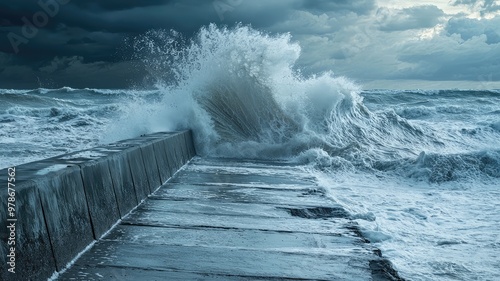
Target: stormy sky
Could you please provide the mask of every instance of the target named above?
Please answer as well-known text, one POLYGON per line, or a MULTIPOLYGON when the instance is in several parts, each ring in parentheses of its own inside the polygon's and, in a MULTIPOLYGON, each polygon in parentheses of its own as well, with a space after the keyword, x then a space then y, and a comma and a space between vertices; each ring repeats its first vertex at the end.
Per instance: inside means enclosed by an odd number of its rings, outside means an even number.
POLYGON ((438 88, 500 88, 500 0, 451 0, 429 1, 381 0, 148 0, 137 1, 121 0, 0 0, 0 88, 58 88, 64 86, 79 88, 126 88, 144 84, 147 71, 127 53, 125 39, 139 36, 152 29, 175 29, 188 38, 196 34, 200 27, 212 23, 231 27, 240 22, 272 34, 289 32, 302 48, 302 54, 298 62, 299 69, 306 75, 332 70, 337 75, 350 77, 366 87, 381 88, 413 88, 425 85, 438 88))

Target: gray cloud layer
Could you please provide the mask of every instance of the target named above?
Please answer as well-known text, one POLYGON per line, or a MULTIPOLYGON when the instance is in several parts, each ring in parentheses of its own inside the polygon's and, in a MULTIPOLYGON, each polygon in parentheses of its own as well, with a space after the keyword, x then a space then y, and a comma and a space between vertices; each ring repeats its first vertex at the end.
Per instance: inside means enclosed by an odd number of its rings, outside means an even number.
POLYGON ((499 0, 454 0, 456 1, 452 1, 452 5, 459 6, 457 5, 462 5, 467 6, 471 9, 479 12, 483 15, 494 13, 498 11, 500 11, 500 5, 498 1, 499 0))
POLYGON ((71 87, 125 87, 143 80, 146 71, 137 62, 126 60, 131 56, 124 47, 124 39, 136 36, 152 29, 175 29, 189 38, 202 26, 213 22, 230 26, 239 22, 273 33, 290 32, 295 40, 299 41, 303 49, 299 64, 306 74, 332 70, 337 74, 351 77, 359 81, 400 79, 500 81, 500 35, 497 30, 500 25, 500 17, 493 14, 500 9, 493 1, 456 0, 452 5, 465 5, 490 16, 481 20, 468 18, 464 15, 447 15, 444 11, 433 5, 416 5, 412 7, 399 9, 379 7, 374 0, 349 1, 311 0, 218 0, 214 1, 192 0, 159 0, 137 1, 107 0, 39 0, 47 6, 45 10, 34 1, 20 0, 15 1, 4 1, 0 6, 0 88, 71 87), (23 28, 27 21, 34 25, 39 24, 35 35, 26 37, 23 28), (11 44, 13 40, 17 45, 18 53, 11 44))
POLYGON ((418 6, 399 10, 391 11, 388 9, 381 9, 377 11, 378 17, 381 22, 380 30, 385 31, 400 31, 412 29, 432 28, 438 24, 441 17, 444 16, 444 12, 435 6, 429 5, 424 6, 418 6))

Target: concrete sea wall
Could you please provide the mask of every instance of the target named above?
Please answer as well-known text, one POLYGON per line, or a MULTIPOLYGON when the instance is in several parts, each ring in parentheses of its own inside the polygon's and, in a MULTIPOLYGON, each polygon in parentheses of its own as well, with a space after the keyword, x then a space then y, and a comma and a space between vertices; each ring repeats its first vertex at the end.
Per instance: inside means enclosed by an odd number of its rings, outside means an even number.
POLYGON ((62 270, 75 256, 100 237, 151 193, 165 182, 196 154, 193 142, 191 131, 168 133, 157 133, 59 156, 15 167, 15 171, 0 170, 0 280, 43 280, 48 278, 55 272, 62 270), (12 189, 8 190, 9 182, 12 189))

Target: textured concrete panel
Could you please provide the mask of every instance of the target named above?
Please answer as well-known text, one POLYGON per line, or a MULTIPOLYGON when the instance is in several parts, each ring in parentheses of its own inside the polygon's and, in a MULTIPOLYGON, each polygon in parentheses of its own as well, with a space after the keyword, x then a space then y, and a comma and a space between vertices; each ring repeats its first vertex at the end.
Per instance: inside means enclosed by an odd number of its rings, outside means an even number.
POLYGON ((117 200, 110 173, 108 161, 104 158, 100 158, 100 159, 80 164, 83 181, 86 195, 94 233, 94 238, 99 239, 120 217, 117 200))
POLYGON ((168 157, 165 149, 164 142, 160 140, 153 142, 153 147, 157 162, 161 181, 162 184, 166 182, 170 177, 172 175, 169 166, 170 159, 168 157))
POLYGON ((110 173, 114 188, 119 211, 120 213, 120 217, 123 217, 131 211, 138 203, 131 170, 129 163, 129 155, 128 151, 112 154, 107 157, 110 170, 110 173))
MULTIPOLYGON (((189 132, 173 133, 160 132, 153 134, 54 157, 16 167, 16 208, 17 216, 15 236, 16 250, 16 275, 7 272, 9 237, 7 205, 7 192, 0 193, 0 276, 0 280, 44 280, 62 268, 95 239, 99 239, 108 230, 123 216, 145 199, 193 156, 194 148, 189 148, 187 144, 191 141, 186 139, 189 132)), ((193 273, 178 273, 171 271, 167 276, 177 278, 206 276, 193 273)), ((0 188, 7 188, 7 169, 0 170, 0 188)), ((128 272, 132 277, 140 271, 133 270, 128 272)), ((163 276, 157 272, 150 276, 163 276)), ((78 275, 75 280, 81 280, 82 275, 78 275)))
POLYGON ((63 268, 80 252, 89 244, 93 241, 93 235, 86 198, 84 191, 82 179, 79 168, 71 167, 60 171, 55 172, 44 177, 36 180, 36 185, 39 191, 47 225, 58 270, 63 268))
MULTIPOLYGON (((0 220, 1 230, 0 235, 1 240, 0 244, 2 256, 0 258, 0 280, 44 280, 51 276, 56 269, 54 257, 51 247, 50 241, 44 218, 38 190, 35 186, 35 182, 28 180, 16 180, 15 184, 15 206, 16 212, 15 217, 18 221, 7 221, 12 218, 7 211, 8 207, 7 180, 7 170, 0 170, 0 182, 3 192, 0 193, 0 220), (15 258, 15 274, 8 271, 10 267, 7 263, 12 259, 6 255, 12 255, 10 249, 14 246, 16 251, 13 251, 15 258), (15 235, 15 239, 9 240, 11 233, 15 235), (6 226, 15 226, 12 232, 6 226)), ((24 173, 22 169, 16 169, 16 174, 24 173)))
MULTIPOLYGON (((238 162, 225 159, 205 159, 197 158, 170 181, 161 187, 76 262, 74 266, 62 275, 63 279, 85 280, 108 279, 131 280, 301 280, 402 280, 389 262, 381 257, 380 252, 363 238, 356 223, 347 211, 330 199, 298 168, 281 163, 269 163, 246 161, 238 162)), ((180 138, 167 145, 173 146, 180 138)))
POLYGON ((159 187, 162 183, 160 176, 156 157, 154 149, 152 145, 148 145, 144 144, 146 145, 141 145, 141 152, 143 156, 146 174, 149 182, 149 186, 150 192, 154 191, 155 189, 159 187))
POLYGON ((148 176, 146 170, 142 152, 140 147, 138 145, 136 148, 128 150, 127 153, 128 158, 131 172, 137 198, 138 202, 140 202, 148 196, 153 190, 150 190, 150 186, 148 176))

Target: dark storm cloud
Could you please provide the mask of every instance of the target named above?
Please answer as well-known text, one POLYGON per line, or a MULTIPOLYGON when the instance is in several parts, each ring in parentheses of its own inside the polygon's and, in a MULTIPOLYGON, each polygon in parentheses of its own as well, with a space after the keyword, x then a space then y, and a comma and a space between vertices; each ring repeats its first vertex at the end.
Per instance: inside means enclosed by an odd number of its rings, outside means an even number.
POLYGON ((500 17, 496 17, 491 19, 474 19, 463 17, 457 17, 449 20, 446 30, 448 35, 457 34, 464 40, 469 40, 476 36, 486 36, 486 44, 495 44, 500 43, 500 31, 497 29, 500 25, 500 17))
MULTIPOLYGON (((477 20, 458 15, 452 16, 433 5, 422 6, 417 3, 406 9, 378 6, 385 1, 365 0, 354 1, 344 0, 150 0, 135 1, 114 0, 6 0, 0 2, 0 88, 62 87, 100 87, 107 88, 122 87, 143 81, 147 72, 139 62, 133 60, 132 48, 127 46, 127 38, 135 38, 153 29, 177 30, 186 38, 190 38, 203 26, 214 23, 231 27, 240 22, 261 30, 274 33, 291 32, 293 39, 302 45, 302 54, 297 67, 312 73, 334 70, 336 74, 345 75, 358 79, 466 79, 473 79, 486 74, 497 79, 492 73, 500 73, 498 58, 500 36, 497 30, 499 18, 477 20), (27 20, 30 24, 46 20, 39 14, 45 12, 38 3, 62 3, 47 19, 37 30, 36 35, 25 36, 27 20)), ((467 5, 483 14, 499 10, 494 1, 457 0, 453 5, 467 5)))
MULTIPOLYGON (((32 86, 35 77, 37 82, 46 78, 54 85, 62 85, 67 83, 70 71, 93 83, 89 77, 82 76, 84 72, 78 69, 88 70, 108 64, 113 64, 131 56, 123 53, 125 38, 131 38, 153 29, 173 29, 180 32, 188 38, 194 35, 201 27, 212 22, 231 26, 238 22, 263 29, 289 17, 291 12, 305 6, 316 9, 322 7, 327 10, 339 8, 348 9, 347 1, 339 1, 339 6, 329 6, 321 1, 309 1, 314 4, 304 0, 247 1, 239 0, 154 0, 134 1, 112 0, 20 0, 16 1, 3 1, 0 7, 0 52, 6 57, 3 61, 6 65, 0 69, 0 87, 14 87, 14 82, 22 84, 23 78, 32 86), (64 64, 51 74, 62 74, 62 68, 66 67, 65 74, 49 79, 49 74, 40 70, 52 65, 63 58, 76 58, 80 58, 72 68, 64 64)), ((110 85, 117 79, 106 79, 110 85)))
MULTIPOLYGON (((203 25, 213 22, 231 25, 237 22, 249 23, 258 28, 267 27, 287 18, 292 11, 302 9, 323 12, 343 12, 348 11, 363 14, 374 8, 374 0, 353 1, 341 0, 336 1, 314 0, 282 0, 266 1, 218 0, 213 1, 201 0, 156 0, 134 1, 106 0, 102 1, 94 0, 39 0, 43 3, 52 3, 58 1, 68 1, 65 5, 60 4, 57 13, 49 18, 48 23, 43 26, 44 36, 30 43, 34 45, 52 42, 51 37, 65 36, 68 41, 82 40, 86 37, 92 39, 94 44, 101 43, 88 35, 93 32, 102 32, 121 35, 138 34, 151 29, 174 29, 189 36, 196 32, 203 25), (80 28, 79 34, 72 34, 66 31, 67 28, 80 28)), ((15 51, 6 36, 10 31, 18 34, 22 32, 21 27, 27 23, 23 18, 33 23, 33 15, 43 10, 35 1, 21 0, 1 4, 0 13, 2 20, 0 50, 4 52, 15 51)), ((55 47, 56 52, 60 52, 60 48, 55 47)), ((56 45, 61 45, 58 39, 56 45)), ((25 45, 21 44, 19 49, 25 45)))
POLYGON ((7 66, 0 70, 2 79, 1 84, 1 88, 21 88, 25 89, 36 88, 59 88, 63 86, 70 86, 76 88, 126 88, 139 82, 137 77, 142 77, 144 73, 144 68, 136 63, 127 61, 114 63, 98 62, 88 63, 84 61, 83 57, 56 57, 48 64, 37 68, 32 65, 13 65, 7 66))
POLYGON ((241 22, 244 24, 250 24, 254 27, 264 29, 274 24, 282 21, 288 18, 293 11, 300 8, 302 1, 296 0, 280 0, 268 1, 260 0, 256 1, 242 0, 220 0, 211 3, 235 2, 236 5, 232 7, 230 6, 225 9, 221 9, 216 5, 212 8, 216 10, 218 16, 223 15, 213 22, 220 24, 229 25, 235 22, 241 22))
MULTIPOLYGON (((43 26, 44 34, 43 38, 35 38, 30 43, 34 45, 52 42, 51 37, 65 36, 68 41, 73 39, 80 40, 93 32, 103 32, 122 35, 142 33, 152 28, 172 28, 185 33, 194 33, 202 25, 218 19, 210 1, 141 1, 139 5, 126 4, 132 1, 80 1, 74 0, 65 5, 59 5, 58 11, 54 16, 49 18, 48 23, 43 26), (66 28, 80 28, 80 34, 68 33, 66 28)), ((44 9, 30 1, 19 1, 12 4, 8 3, 6 8, 1 9, 1 15, 9 24, 0 28, 2 37, 0 45, 0 50, 5 52, 16 51, 12 48, 10 40, 6 40, 6 34, 12 32, 22 36, 22 27, 27 21, 34 23, 33 16, 44 9)), ((53 45, 61 46, 60 41, 53 45)), ((59 52, 61 48, 56 47, 55 51, 59 52)), ((21 44, 19 48, 23 47, 28 44, 21 44)), ((41 57, 47 55, 42 53, 41 57)))
POLYGON ((3 66, 0 70, 0 88, 9 87, 32 87, 41 80, 56 87, 64 85, 74 85, 78 81, 87 81, 91 84, 102 86, 102 76, 84 75, 85 71, 92 73, 106 73, 108 77, 116 75, 116 79, 105 79, 109 87, 123 87, 124 82, 116 82, 123 78, 122 69, 117 69, 117 74, 105 70, 108 64, 108 69, 113 69, 112 64, 124 59, 124 55, 120 53, 125 38, 146 32, 151 29, 175 29, 190 36, 198 30, 200 26, 219 20, 212 1, 182 1, 156 0, 134 1, 108 0, 104 1, 92 0, 41 0, 42 5, 37 4, 38 1, 20 0, 22 1, 3 1, 0 7, 0 53, 3 53, 3 66), (72 67, 63 64, 64 70, 59 68, 51 74, 40 70, 63 58, 75 58, 80 58, 72 67), (79 79, 72 79, 72 74, 79 79))
POLYGON ((201 4, 195 4, 194 1, 177 1, 161 5, 151 6, 135 7, 127 9, 111 10, 106 10, 84 9, 74 6, 69 7, 64 15, 61 15, 61 20, 67 24, 73 26, 78 26, 90 31, 95 31, 104 30, 115 33, 140 33, 150 29, 161 28, 172 28, 185 33, 192 33, 198 30, 199 26, 217 20, 216 14, 211 3, 206 1, 201 4))
POLYGON ((77 0, 73 0, 72 3, 79 7, 86 9, 97 11, 104 10, 122 10, 131 9, 139 7, 157 6, 162 5, 168 4, 176 1, 170 0, 148 0, 136 1, 114 0, 99 1, 77 0))
POLYGON ((303 0, 303 6, 306 10, 310 10, 322 13, 329 11, 340 12, 353 12, 357 14, 366 14, 372 11, 375 7, 375 0, 361 0, 357 1, 345 0, 338 0, 334 1, 330 0, 303 0))

